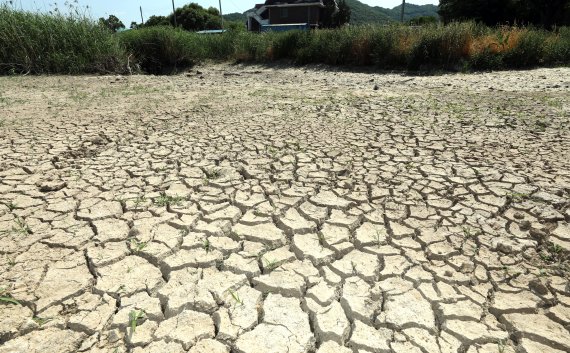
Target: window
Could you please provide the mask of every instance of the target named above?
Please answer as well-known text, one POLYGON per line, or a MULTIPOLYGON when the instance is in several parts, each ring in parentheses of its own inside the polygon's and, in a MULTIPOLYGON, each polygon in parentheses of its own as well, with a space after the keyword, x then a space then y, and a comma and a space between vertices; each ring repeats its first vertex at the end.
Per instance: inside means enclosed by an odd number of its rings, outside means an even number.
POLYGON ((281 18, 287 18, 288 16, 288 8, 281 8, 280 14, 281 16, 281 18))

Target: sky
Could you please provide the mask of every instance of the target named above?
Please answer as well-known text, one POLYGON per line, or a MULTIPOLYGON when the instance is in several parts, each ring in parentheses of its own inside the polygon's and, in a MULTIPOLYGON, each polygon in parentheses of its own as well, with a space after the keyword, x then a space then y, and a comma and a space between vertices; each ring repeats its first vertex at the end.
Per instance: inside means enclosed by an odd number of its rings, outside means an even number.
MULTIPOLYGON (((70 2, 77 2, 81 8, 89 7, 88 11, 93 18, 106 17, 111 14, 117 16, 128 27, 131 22, 140 22, 140 17, 139 6, 142 6, 145 21, 152 15, 169 15, 172 11, 172 0, 67 0, 70 2)), ((34 11, 48 11, 53 9, 55 2, 61 11, 66 8, 65 1, 59 0, 12 0, 17 8, 34 11)), ((253 7, 254 4, 264 2, 264 0, 221 0, 223 13, 243 12, 253 7)), ((359 0, 362 2, 374 6, 379 6, 387 8, 392 8, 397 5, 401 4, 401 0, 359 0)), ((174 0, 176 7, 179 7, 187 3, 195 2, 206 8, 211 6, 218 7, 218 0, 174 0)), ((407 0, 407 3, 411 3, 420 5, 425 4, 438 4, 440 0, 407 0)), ((0 0, 0 2, 6 2, 6 0, 0 0)))

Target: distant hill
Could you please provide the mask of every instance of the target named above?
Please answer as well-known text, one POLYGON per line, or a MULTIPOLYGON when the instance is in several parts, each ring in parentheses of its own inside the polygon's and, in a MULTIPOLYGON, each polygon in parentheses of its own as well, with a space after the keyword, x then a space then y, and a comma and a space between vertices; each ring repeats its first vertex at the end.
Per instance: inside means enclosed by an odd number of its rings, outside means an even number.
MULTIPOLYGON (((419 17, 430 16, 434 17, 439 18, 438 12, 438 6, 430 4, 424 5, 406 4, 405 8, 405 12, 404 19, 406 21, 419 17)), ((391 16, 394 20, 399 21, 401 14, 401 4, 390 10, 391 16)))
MULTIPOLYGON (((346 0, 347 3, 352 10, 351 19, 351 24, 378 23, 385 23, 397 21, 400 21, 401 11, 401 5, 397 6, 392 9, 383 8, 378 6, 370 6, 357 0, 346 0)), ((438 12, 438 6, 434 5, 417 5, 406 3, 404 19, 406 21, 415 18, 425 16, 431 16, 439 18, 438 12)))
MULTIPOLYGON (((370 6, 357 0, 346 0, 347 3, 352 11, 351 20, 351 24, 379 23, 387 23, 396 21, 400 21, 401 5, 397 6, 392 9, 383 8, 378 6, 370 6)), ((420 5, 410 4, 406 3, 404 19, 406 21, 415 18, 425 16, 433 16, 439 19, 438 10, 438 6, 434 5, 420 5)), ((246 21, 246 17, 245 13, 236 13, 238 12, 224 15, 224 19, 231 21, 238 21, 242 22, 246 21)))
POLYGON ((236 13, 232 13, 223 15, 224 20, 230 21, 234 21, 245 22, 247 19, 245 13, 241 13, 235 12, 236 13))

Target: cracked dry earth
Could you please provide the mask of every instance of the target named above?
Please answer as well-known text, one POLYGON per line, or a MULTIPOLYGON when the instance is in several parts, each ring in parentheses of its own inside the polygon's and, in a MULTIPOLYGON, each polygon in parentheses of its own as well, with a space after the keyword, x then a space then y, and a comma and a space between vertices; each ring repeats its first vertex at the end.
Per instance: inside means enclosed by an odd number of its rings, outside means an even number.
POLYGON ((570 69, 558 69, 428 77, 326 71, 319 68, 279 68, 209 65, 187 74, 171 77, 0 77, 0 288, 0 352, 91 352, 330 353, 371 352, 454 353, 570 352, 570 295, 568 256, 570 245, 570 101, 570 69))

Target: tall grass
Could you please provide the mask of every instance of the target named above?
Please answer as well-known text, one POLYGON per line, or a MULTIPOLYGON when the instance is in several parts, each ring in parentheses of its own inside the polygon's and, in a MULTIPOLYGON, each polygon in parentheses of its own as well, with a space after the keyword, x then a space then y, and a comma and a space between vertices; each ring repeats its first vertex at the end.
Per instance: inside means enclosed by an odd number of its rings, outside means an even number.
POLYGON ((117 37, 113 36, 110 31, 102 27, 78 11, 74 11, 64 14, 56 10, 49 14, 43 14, 17 11, 6 4, 0 4, 0 73, 62 73, 69 74, 123 71, 126 67, 126 53, 117 37))
POLYGON ((64 73, 121 72, 126 70, 127 62, 139 65, 143 71, 151 73, 166 73, 175 72, 206 60, 257 62, 267 62, 282 60, 297 64, 320 64, 362 66, 373 66, 380 69, 415 70, 479 70, 521 68, 570 64, 570 28, 561 28, 553 32, 531 28, 509 27, 491 28, 473 23, 455 23, 445 26, 436 24, 422 27, 410 27, 397 24, 389 26, 354 26, 331 30, 295 31, 276 33, 251 33, 240 31, 230 31, 221 35, 202 35, 168 27, 150 27, 114 34, 81 14, 63 15, 59 13, 49 15, 15 11, 8 6, 0 6, 0 72, 64 73))
POLYGON ((142 63, 146 72, 166 65, 169 69, 175 66, 181 67, 205 60, 235 60, 249 62, 268 62, 278 60, 285 60, 298 64, 320 64, 362 66, 375 66, 381 69, 423 70, 497 69, 522 68, 570 64, 570 29, 562 28, 557 33, 528 28, 491 28, 473 23, 454 23, 447 26, 436 25, 415 28, 398 25, 386 26, 359 26, 330 30, 319 30, 310 32, 296 31, 281 33, 253 33, 239 32, 205 36, 166 27, 147 28, 120 34, 121 41, 142 63))

